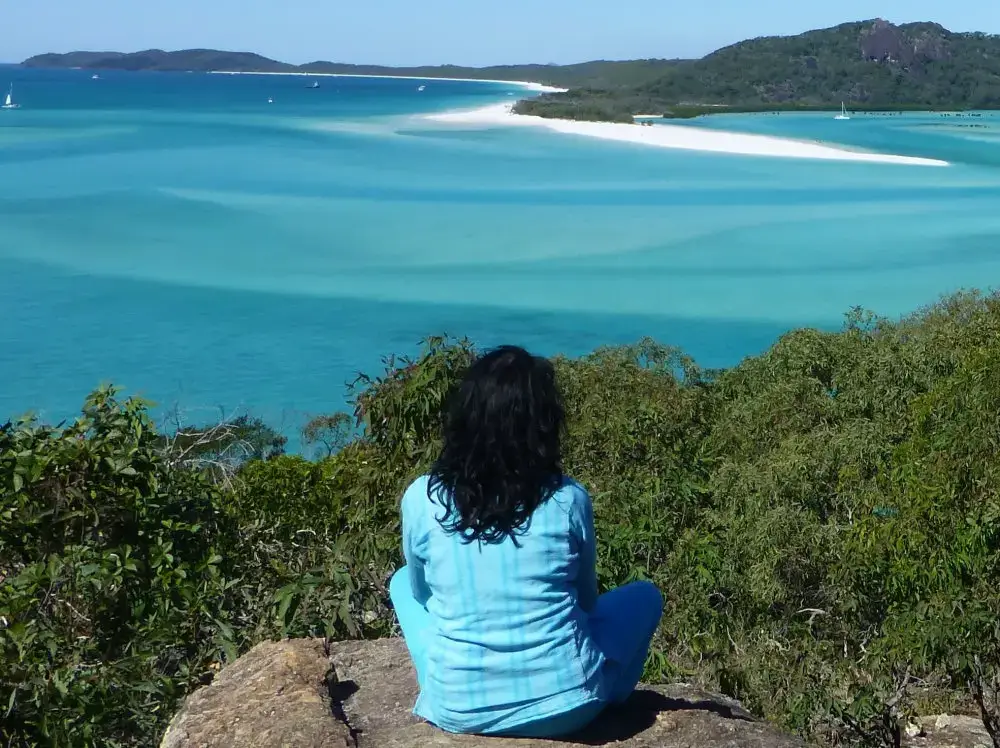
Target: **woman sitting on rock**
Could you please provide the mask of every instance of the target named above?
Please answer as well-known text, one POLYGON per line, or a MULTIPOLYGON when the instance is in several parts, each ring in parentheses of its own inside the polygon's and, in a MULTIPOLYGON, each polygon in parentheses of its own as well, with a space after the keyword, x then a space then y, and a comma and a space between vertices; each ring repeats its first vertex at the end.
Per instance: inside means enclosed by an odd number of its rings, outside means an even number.
POLYGON ((551 364, 516 347, 502 347, 476 360, 449 405, 441 453, 429 474, 411 484, 402 499, 402 535, 406 565, 391 579, 390 595, 421 686, 414 713, 448 732, 545 738, 582 731, 608 704, 625 701, 638 683, 662 610, 662 596, 651 583, 636 582, 598 596, 593 511, 588 491, 561 472, 561 448, 565 417, 551 364))

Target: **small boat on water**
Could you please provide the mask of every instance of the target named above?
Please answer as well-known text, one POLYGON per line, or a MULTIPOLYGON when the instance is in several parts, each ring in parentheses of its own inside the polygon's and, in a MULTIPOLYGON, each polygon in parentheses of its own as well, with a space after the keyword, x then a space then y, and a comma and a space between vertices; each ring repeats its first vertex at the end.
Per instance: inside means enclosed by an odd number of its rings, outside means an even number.
POLYGON ((95 74, 92 76, 92 80, 99 80, 100 78, 99 74, 95 74))
POLYGON ((308 88, 312 89, 316 89, 320 88, 320 85, 318 81, 314 81, 308 88))
POLYGON ((422 85, 417 88, 418 93, 419 92, 421 92, 425 90, 426 89, 426 85, 422 85))
POLYGON ((844 102, 842 102, 842 106, 841 113, 834 117, 835 120, 849 120, 851 119, 846 110, 844 102))
POLYGON ((273 98, 269 97, 268 100, 268 104, 273 104, 273 98))
POLYGON ((0 108, 7 110, 17 109, 21 106, 13 101, 13 88, 11 83, 8 92, 6 96, 3 104, 0 108))

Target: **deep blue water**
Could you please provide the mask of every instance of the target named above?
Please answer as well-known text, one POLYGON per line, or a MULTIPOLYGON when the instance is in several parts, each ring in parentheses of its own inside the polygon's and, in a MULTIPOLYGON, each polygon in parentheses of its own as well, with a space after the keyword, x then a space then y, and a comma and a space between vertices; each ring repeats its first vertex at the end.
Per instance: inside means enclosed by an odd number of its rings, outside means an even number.
POLYGON ((24 108, 0 113, 0 417, 35 410, 51 420, 72 415, 93 386, 109 380, 199 420, 246 408, 293 433, 304 415, 342 408, 346 383, 359 371, 376 372, 382 355, 415 352, 422 337, 443 332, 468 336, 485 345, 514 341, 543 353, 578 353, 648 335, 682 347, 707 366, 728 365, 763 349, 785 330, 804 324, 837 328, 845 311, 858 304, 896 317, 962 287, 992 288, 1000 275, 1000 129, 997 118, 861 117, 842 124, 825 115, 726 116, 694 121, 687 126, 744 130, 950 160, 948 168, 800 161, 661 150, 582 139, 528 128, 471 129, 422 121, 421 112, 485 105, 524 94, 517 86, 435 81, 420 93, 415 80, 327 79, 313 92, 304 78, 103 72, 96 82, 88 72, 2 69, 24 108))

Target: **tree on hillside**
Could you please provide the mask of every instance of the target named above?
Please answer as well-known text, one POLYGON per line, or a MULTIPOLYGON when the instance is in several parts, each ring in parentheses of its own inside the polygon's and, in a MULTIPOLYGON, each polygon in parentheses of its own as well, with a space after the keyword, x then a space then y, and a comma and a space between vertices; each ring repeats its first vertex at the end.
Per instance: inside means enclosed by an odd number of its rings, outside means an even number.
POLYGON ((244 464, 252 460, 267 460, 284 454, 288 439, 261 419, 247 415, 241 415, 232 419, 203 425, 181 426, 179 416, 175 415, 173 432, 158 436, 159 445, 166 450, 173 463, 206 470, 218 480, 227 480, 244 464))
POLYGON ((334 414, 317 416, 311 419, 302 429, 301 436, 304 444, 316 448, 322 455, 327 457, 331 456, 344 447, 350 440, 353 432, 352 419, 347 413, 339 412, 334 414))

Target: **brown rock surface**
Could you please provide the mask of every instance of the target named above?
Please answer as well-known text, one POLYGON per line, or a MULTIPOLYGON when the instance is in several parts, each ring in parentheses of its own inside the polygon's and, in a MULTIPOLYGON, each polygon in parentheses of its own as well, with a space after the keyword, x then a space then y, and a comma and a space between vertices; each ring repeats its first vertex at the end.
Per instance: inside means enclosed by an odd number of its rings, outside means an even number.
MULTIPOLYGON (((401 639, 325 644, 317 639, 261 644, 220 673, 213 684, 192 694, 170 724, 160 748, 416 748, 562 748, 607 745, 630 748, 798 748, 804 743, 752 718, 738 703, 685 685, 646 688, 636 692, 626 705, 609 710, 582 734, 566 741, 518 740, 446 734, 410 715, 417 689, 413 670, 401 639)), ((924 737, 917 738, 910 744, 935 748, 979 746, 956 729, 934 730, 931 724, 924 737)))
POLYGON ((334 717, 324 690, 330 666, 321 640, 294 640, 280 643, 263 643, 221 671, 212 684, 193 693, 172 721, 161 743, 161 748, 221 748, 225 746, 256 748, 338 748, 351 745, 349 729, 334 717))
POLYGON ((683 686, 664 687, 637 692, 626 706, 609 711, 576 739, 567 741, 515 740, 446 734, 410 715, 416 693, 415 676, 404 646, 398 639, 373 642, 345 642, 332 645, 331 659, 344 695, 358 689, 343 702, 347 721, 359 734, 360 748, 479 748, 485 746, 500 748, 563 748, 582 745, 616 745, 622 748, 667 748, 723 746, 730 748, 793 748, 804 744, 754 720, 737 703, 683 686))
POLYGON ((958 715, 940 715, 920 719, 921 731, 906 744, 912 748, 993 748, 992 740, 985 728, 981 719, 974 717, 958 715))

